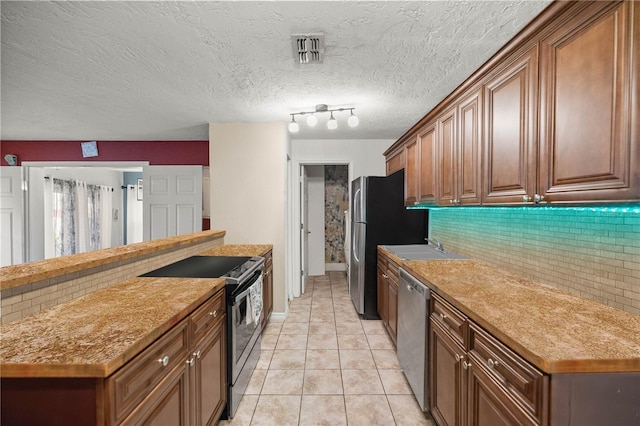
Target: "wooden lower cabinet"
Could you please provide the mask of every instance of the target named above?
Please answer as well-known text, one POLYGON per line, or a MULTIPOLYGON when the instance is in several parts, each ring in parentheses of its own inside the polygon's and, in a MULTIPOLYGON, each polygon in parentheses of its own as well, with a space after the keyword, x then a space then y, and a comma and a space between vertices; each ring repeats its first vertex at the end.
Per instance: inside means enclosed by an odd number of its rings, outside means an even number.
MULTIPOLYGON (((377 307, 378 313, 383 324, 388 324, 389 309, 388 306, 388 285, 386 271, 386 263, 384 263, 379 260, 377 265, 378 269, 377 274, 377 307)), ((379 259, 381 257, 379 254, 379 259)))
POLYGON ((140 425, 187 425, 206 426, 215 424, 221 415, 226 403, 226 315, 224 311, 224 291, 221 291, 204 303, 189 316, 108 379, 106 395, 107 402, 114 402, 109 424, 140 425), (140 395, 146 397, 141 402, 137 403, 140 395), (119 420, 124 415, 128 415, 124 421, 119 420))
POLYGON ((5 425, 47 425, 84 426, 139 425, 178 426, 187 425, 206 426, 216 424, 226 404, 226 337, 225 289, 214 295, 136 356, 107 378, 97 377, 80 378, 70 377, 48 378, 4 378, 0 381, 2 396, 2 409, 0 413, 0 424, 5 425))
POLYGON ((482 367, 480 367, 478 362, 473 362, 473 357, 470 357, 472 367, 468 367, 468 395, 469 397, 467 409, 468 425, 479 426, 501 426, 537 424, 530 418, 513 402, 509 399, 504 397, 504 392, 482 367))
POLYGON ((431 345, 430 358, 430 397, 431 413, 439 425, 460 425, 464 424, 463 416, 464 412, 464 387, 461 363, 461 355, 465 352, 442 327, 432 319, 430 341, 431 345))
POLYGON ((395 345, 397 341, 398 307, 398 295, 399 267, 396 263, 383 253, 379 253, 377 267, 377 299, 378 313, 384 326, 395 345))
POLYGON ((527 362, 474 323, 432 291, 433 307, 430 322, 430 360, 429 367, 431 412, 438 425, 483 425, 487 426, 502 425, 548 425, 548 377, 527 362))
POLYGON ((185 363, 175 367, 162 381, 134 410, 120 425, 153 425, 162 426, 167 425, 186 426, 190 424, 190 417, 191 411, 189 405, 189 366, 185 363))
POLYGON ((269 250, 267 254, 264 256, 265 260, 264 274, 263 279, 263 311, 261 323, 263 328, 265 327, 273 310, 273 271, 272 250, 269 250))
POLYGON ((192 411, 195 415, 193 423, 199 426, 208 426, 216 423, 221 415, 226 403, 226 394, 227 384, 225 359, 226 355, 225 328, 225 322, 223 321, 195 347, 191 359, 187 362, 193 366, 191 373, 191 393, 192 411))
POLYGON ((389 279, 388 292, 388 309, 389 313, 388 320, 388 329, 394 343, 397 343, 397 336, 398 314, 398 282, 391 279, 389 279))

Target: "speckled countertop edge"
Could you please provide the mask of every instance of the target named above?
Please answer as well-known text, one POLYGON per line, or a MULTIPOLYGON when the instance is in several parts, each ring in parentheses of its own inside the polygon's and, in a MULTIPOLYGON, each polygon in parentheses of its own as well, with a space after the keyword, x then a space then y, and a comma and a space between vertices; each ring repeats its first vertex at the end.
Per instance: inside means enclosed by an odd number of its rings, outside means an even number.
POLYGON ((150 241, 121 246, 55 258, 2 267, 0 271, 0 291, 49 278, 52 278, 106 265, 128 259, 146 255, 155 252, 182 246, 190 245, 212 239, 223 238, 226 232, 222 230, 209 230, 150 241))
POLYGON ((261 257, 266 255, 268 251, 273 249, 273 246, 268 244, 226 244, 200 253, 200 255, 205 256, 256 256, 261 257))
POLYGON ((220 278, 209 279, 161 278, 133 278, 14 322, 0 325, 0 360, 1 364, 0 377, 107 377, 142 351, 159 337, 173 327, 214 294, 224 288, 225 280, 220 278))
MULTIPOLYGON (((470 318, 544 372, 549 373, 620 372, 640 372, 640 317, 562 291, 507 272, 501 269, 479 261, 464 260, 404 261, 392 255, 399 265, 419 279, 470 318)), ((388 250, 379 247, 387 254, 388 250)))

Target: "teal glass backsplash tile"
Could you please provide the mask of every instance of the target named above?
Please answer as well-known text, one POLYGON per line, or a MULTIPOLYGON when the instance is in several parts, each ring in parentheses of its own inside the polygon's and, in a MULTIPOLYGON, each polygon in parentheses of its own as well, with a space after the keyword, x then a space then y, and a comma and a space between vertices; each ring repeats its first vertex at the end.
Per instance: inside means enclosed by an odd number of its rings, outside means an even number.
POLYGON ((640 315, 640 205, 630 205, 623 207, 604 207, 566 208, 558 207, 438 208, 430 210, 431 236, 443 242, 446 248, 473 258, 495 264, 513 272, 602 303, 640 315))

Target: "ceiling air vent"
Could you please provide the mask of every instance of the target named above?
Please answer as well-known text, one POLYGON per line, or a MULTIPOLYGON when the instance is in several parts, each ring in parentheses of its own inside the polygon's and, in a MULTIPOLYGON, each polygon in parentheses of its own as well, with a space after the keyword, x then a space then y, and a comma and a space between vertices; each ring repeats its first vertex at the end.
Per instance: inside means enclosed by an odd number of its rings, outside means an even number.
POLYGON ((324 34, 298 34, 298 35, 291 35, 294 58, 297 64, 301 64, 322 63, 324 58, 324 34))

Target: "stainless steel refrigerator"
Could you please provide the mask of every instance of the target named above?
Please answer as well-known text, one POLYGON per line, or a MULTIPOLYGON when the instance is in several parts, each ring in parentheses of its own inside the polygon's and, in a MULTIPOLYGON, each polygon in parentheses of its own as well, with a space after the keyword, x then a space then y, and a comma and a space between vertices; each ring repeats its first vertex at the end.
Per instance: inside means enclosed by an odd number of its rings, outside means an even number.
POLYGON ((404 169, 386 177, 361 176, 351 182, 351 260, 349 264, 349 287, 352 300, 358 314, 364 319, 378 319, 377 304, 377 246, 389 244, 426 244, 425 238, 428 234, 428 210, 407 210, 404 205, 404 169))

